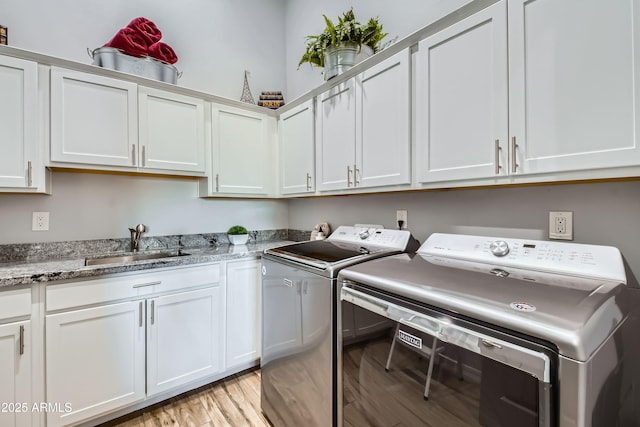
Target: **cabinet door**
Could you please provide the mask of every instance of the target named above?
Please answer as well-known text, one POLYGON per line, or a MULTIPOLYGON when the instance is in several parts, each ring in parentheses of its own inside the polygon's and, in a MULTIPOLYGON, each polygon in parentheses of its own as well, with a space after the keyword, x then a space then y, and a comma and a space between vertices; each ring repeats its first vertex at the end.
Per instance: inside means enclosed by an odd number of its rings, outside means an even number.
POLYGON ((354 181, 355 187, 368 187, 390 185, 409 184, 411 180, 410 165, 411 142, 410 137, 410 55, 407 49, 373 66, 358 76, 356 88, 357 99, 356 130, 356 168, 354 181))
POLYGON ((418 181, 424 183, 429 182, 488 177, 505 174, 508 151, 507 139, 508 111, 506 2, 502 1, 420 42, 416 77, 417 93, 416 132, 418 181))
POLYGON ((0 105, 0 187, 26 188, 31 186, 30 169, 37 156, 38 115, 37 104, 38 95, 37 90, 37 64, 32 62, 10 57, 0 56, 0 92, 1 96, 0 105))
POLYGON ((136 84, 115 79, 68 70, 51 66, 51 161, 106 166, 124 166, 133 167, 137 166, 136 146, 138 138, 137 113, 137 91, 136 84))
POLYGON ((280 140, 280 194, 287 194, 306 193, 314 191, 315 168, 314 145, 314 118, 313 100, 310 100, 281 115, 278 128, 280 140))
POLYGON ((271 159, 273 134, 276 126, 274 117, 237 108, 212 104, 212 173, 210 178, 212 182, 211 193, 251 194, 260 195, 268 195, 271 191, 272 163, 271 159))
POLYGON ((210 288, 158 297, 147 301, 147 394, 152 395, 182 384, 217 373, 220 369, 219 354, 221 320, 219 316, 222 312, 220 286, 215 286, 210 288))
POLYGON ((345 189, 354 185, 353 175, 355 164, 355 125, 356 109, 355 82, 353 78, 320 95, 317 99, 316 118, 316 171, 317 175, 316 184, 318 191, 345 189))
POLYGON ((139 87, 139 124, 140 166, 147 168, 185 172, 204 173, 204 151, 205 131, 204 100, 144 87, 139 87))
POLYGON ((640 148, 638 144, 640 93, 639 53, 640 35, 640 2, 636 0, 597 1, 591 0, 541 1, 517 0, 509 2, 509 60, 510 132, 517 145, 513 167, 516 173, 538 173, 635 165, 640 164, 640 148))
POLYGON ((143 399, 145 395, 145 348, 144 301, 136 301, 96 307, 49 315, 46 316, 46 402, 57 402, 70 405, 70 411, 47 412, 47 426, 52 427, 65 425, 84 420, 133 403, 143 399))
POLYGON ((258 360, 260 356, 261 320, 261 292, 260 259, 227 263, 226 290, 226 345, 225 370, 237 365, 249 363, 258 360))
POLYGON ((0 325, 0 373, 0 402, 3 406, 0 411, 0 425, 10 427, 30 427, 32 410, 31 393, 31 351, 29 347, 30 338, 30 321, 0 325))

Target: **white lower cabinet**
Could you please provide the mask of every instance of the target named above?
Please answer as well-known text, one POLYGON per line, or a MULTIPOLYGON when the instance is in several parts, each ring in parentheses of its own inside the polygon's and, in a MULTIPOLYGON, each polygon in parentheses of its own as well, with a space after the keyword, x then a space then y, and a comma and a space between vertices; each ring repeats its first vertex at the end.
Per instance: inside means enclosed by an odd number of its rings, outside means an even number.
POLYGON ((214 374, 220 370, 218 352, 220 337, 220 286, 158 297, 147 302, 147 394, 152 395, 209 375, 214 374))
POLYGON ((37 414, 33 410, 34 403, 32 382, 33 378, 32 364, 35 356, 32 346, 31 293, 30 289, 21 289, 0 292, 0 427, 30 427, 37 424, 37 414))
POLYGON ((30 349, 24 338, 30 336, 30 321, 23 321, 0 325, 0 374, 0 423, 2 427, 28 427, 32 425, 31 420, 32 409, 31 394, 31 367, 32 359, 30 349))
POLYGON ((46 402, 58 404, 61 410, 47 412, 47 427, 63 426, 84 422, 143 401, 148 398, 214 375, 220 372, 222 326, 224 309, 220 283, 220 264, 190 267, 51 285, 46 289, 46 349, 45 354, 46 376, 46 402))
POLYGON ((260 268, 261 264, 259 259, 228 262, 226 270, 226 344, 225 370, 260 359, 261 337, 261 279, 260 268))
POLYGON ((46 319, 46 391, 47 401, 69 406, 69 411, 47 412, 47 427, 68 425, 139 401, 145 397, 145 326, 143 321, 144 301, 132 301, 48 315, 46 319))

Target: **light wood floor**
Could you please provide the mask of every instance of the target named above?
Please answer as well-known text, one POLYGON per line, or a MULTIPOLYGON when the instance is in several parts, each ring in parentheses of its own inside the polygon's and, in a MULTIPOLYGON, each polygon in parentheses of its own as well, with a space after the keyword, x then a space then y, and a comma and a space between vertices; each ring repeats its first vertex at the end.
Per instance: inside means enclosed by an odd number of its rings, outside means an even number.
POLYGON ((260 407, 260 370, 253 370, 235 375, 206 387, 169 400, 104 424, 99 427, 219 427, 223 426, 238 427, 250 426, 257 427, 271 425, 262 414, 260 407))

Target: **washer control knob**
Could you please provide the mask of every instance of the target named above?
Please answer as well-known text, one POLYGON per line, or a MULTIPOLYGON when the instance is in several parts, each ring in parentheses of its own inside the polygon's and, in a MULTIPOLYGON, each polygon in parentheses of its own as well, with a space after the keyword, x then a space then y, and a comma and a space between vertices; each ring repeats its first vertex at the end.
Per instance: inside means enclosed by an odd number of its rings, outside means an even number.
POLYGON ((364 240, 368 238, 370 235, 369 230, 366 229, 362 231, 359 234, 360 239, 364 240))
POLYGON ((498 240, 499 241, 494 241, 491 243, 489 248, 493 254, 494 255, 498 257, 502 257, 508 254, 510 250, 510 249, 507 242, 506 241, 498 240))

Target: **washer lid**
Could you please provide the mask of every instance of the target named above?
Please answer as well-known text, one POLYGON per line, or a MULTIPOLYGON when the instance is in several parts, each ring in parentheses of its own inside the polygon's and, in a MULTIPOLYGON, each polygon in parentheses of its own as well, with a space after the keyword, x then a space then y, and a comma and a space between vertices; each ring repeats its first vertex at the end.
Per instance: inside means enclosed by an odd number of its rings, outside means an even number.
POLYGON ((353 258, 360 258, 372 251, 362 246, 324 240, 318 240, 316 241, 310 241, 283 246, 266 250, 265 252, 271 254, 316 266, 323 268, 331 264, 347 260, 353 258))

